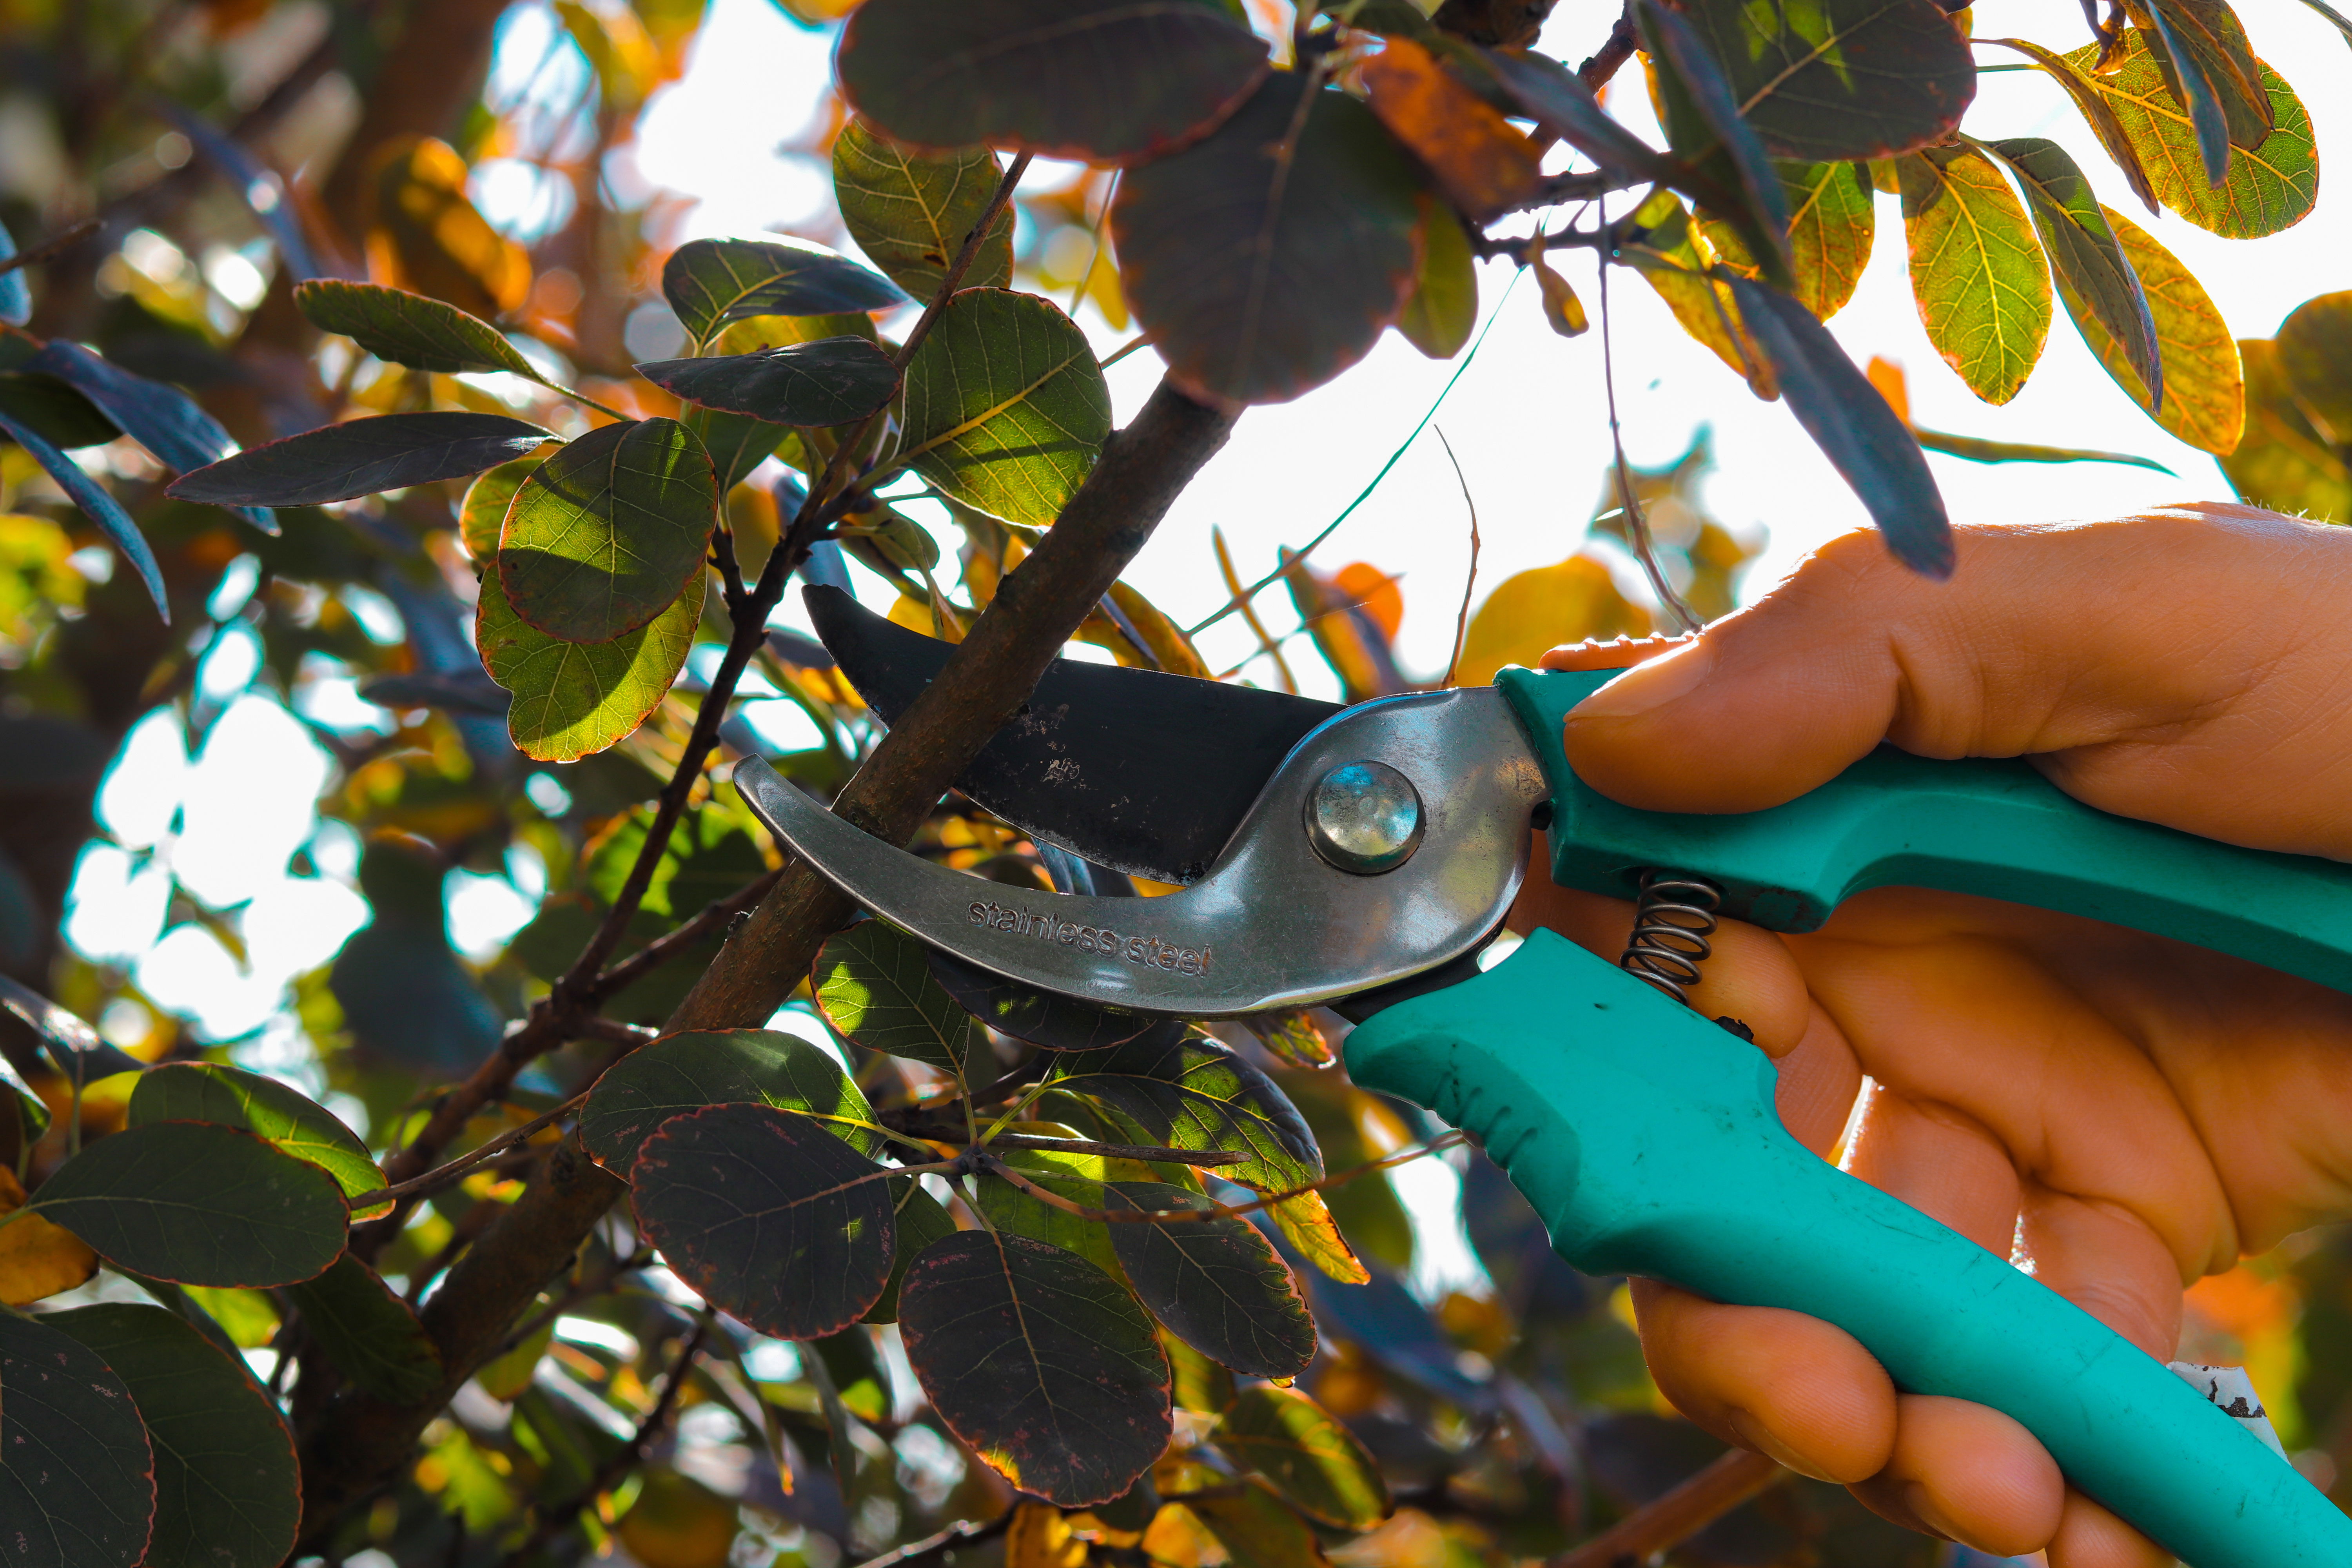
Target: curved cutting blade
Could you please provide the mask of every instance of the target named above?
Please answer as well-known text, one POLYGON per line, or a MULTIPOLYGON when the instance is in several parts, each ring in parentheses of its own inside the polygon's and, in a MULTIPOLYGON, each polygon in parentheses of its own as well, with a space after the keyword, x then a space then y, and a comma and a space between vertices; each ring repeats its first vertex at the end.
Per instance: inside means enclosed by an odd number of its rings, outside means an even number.
MULTIPOLYGON (((1306 733, 1343 710, 1342 705, 1184 677, 1067 660, 1055 660, 1021 713, 1002 730, 958 779, 957 787, 1005 821, 1103 866, 1166 882, 1197 882, 1229 841, 1282 760, 1306 733)), ((894 624, 835 587, 811 586, 803 596, 819 636, 859 694, 886 723, 894 722, 946 662, 951 646, 894 624)))

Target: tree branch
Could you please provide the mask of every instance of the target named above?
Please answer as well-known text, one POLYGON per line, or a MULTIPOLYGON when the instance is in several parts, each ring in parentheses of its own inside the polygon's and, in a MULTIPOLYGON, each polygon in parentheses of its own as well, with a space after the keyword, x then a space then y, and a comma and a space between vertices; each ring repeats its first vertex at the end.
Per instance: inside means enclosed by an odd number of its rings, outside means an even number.
POLYGON ((1736 1448, 1721 1456, 1704 1469, 1563 1557, 1553 1560, 1548 1568, 1612 1568, 1646 1563, 1699 1532, 1719 1518, 1791 1475, 1770 1458, 1736 1448))
POLYGON ((1578 68, 1578 75, 1586 87, 1597 92, 1635 52, 1638 38, 1631 8, 1629 5, 1622 13, 1601 47, 1578 68))

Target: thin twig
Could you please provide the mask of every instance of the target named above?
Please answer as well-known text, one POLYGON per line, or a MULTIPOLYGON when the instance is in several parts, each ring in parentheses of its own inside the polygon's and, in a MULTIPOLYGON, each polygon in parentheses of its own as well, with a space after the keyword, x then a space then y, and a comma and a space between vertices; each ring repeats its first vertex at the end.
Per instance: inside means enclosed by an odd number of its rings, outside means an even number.
POLYGON ((1260 653, 1272 658, 1283 691, 1295 694, 1298 689, 1295 676, 1281 650, 1280 644, 1271 635, 1255 610, 1254 602, 1246 596, 1220 528, 1212 526, 1213 547, 1224 584, 1234 597, 1245 626, 1257 637, 1260 653))
POLYGON ((755 906, 782 877, 782 870, 769 872, 727 897, 712 901, 682 925, 650 942, 633 955, 602 973, 592 988, 592 994, 599 1003, 624 991, 635 982, 698 942, 708 932, 755 906))
POLYGON ((89 219, 77 225, 42 243, 0 261, 0 276, 22 268, 42 263, 93 237, 102 226, 98 219, 89 219))
MULTIPOLYGON (((1696 632, 1703 624, 1667 580, 1655 553, 1654 543, 1633 486, 1622 443, 1614 383, 1612 320, 1608 286, 1610 261, 1606 256, 1600 258, 1598 293, 1603 362, 1604 384, 1613 456, 1613 474, 1635 554, 1655 595, 1685 632, 1696 632)), ((1602 226, 1607 227, 1605 210, 1602 226)))
POLYGON ((1694 1476, 1618 1522, 1607 1531, 1549 1563, 1547 1568, 1612 1568, 1645 1563, 1690 1538, 1734 1509, 1787 1478, 1791 1473, 1769 1458, 1736 1448, 1725 1454, 1694 1476))
POLYGON ((1444 682, 1444 687, 1451 688, 1457 683, 1460 663, 1465 647, 1481 545, 1478 519, 1475 505, 1458 461, 1442 430, 1439 426, 1436 433, 1455 472, 1468 510, 1470 554, 1469 566, 1457 620, 1456 634, 1444 682))
POLYGON ((1172 1163, 1204 1168, 1213 1168, 1246 1162, 1250 1156, 1237 1152, 1190 1151, 1163 1146, 1145 1146, 1014 1133, 999 1133, 989 1141, 993 1147, 1081 1153, 1152 1163, 1172 1163))
POLYGON ((949 1527, 923 1540, 898 1548, 858 1564, 856 1568, 914 1568, 915 1564, 943 1556, 948 1551, 993 1539, 1008 1530, 1015 1510, 1009 1506, 992 1520, 977 1522, 966 1521, 949 1527))
POLYGON ((550 1126, 585 1102, 586 1090, 526 1123, 496 1137, 468 1153, 411 1180, 359 1194, 351 1200, 350 1206, 355 1210, 372 1207, 380 1203, 440 1189, 452 1184, 491 1158, 550 1126))

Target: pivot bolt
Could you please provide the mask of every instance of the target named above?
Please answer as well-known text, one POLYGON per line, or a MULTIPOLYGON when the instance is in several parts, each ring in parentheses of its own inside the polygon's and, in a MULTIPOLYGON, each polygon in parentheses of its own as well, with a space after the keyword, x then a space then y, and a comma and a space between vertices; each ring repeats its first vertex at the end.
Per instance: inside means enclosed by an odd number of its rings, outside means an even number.
POLYGON ((1321 858, 1339 869, 1357 875, 1375 875, 1393 869, 1415 853, 1424 831, 1424 816, 1421 799, 1412 782, 1397 770, 1375 760, 1342 763, 1323 775, 1307 797, 1304 813, 1307 837, 1321 858))

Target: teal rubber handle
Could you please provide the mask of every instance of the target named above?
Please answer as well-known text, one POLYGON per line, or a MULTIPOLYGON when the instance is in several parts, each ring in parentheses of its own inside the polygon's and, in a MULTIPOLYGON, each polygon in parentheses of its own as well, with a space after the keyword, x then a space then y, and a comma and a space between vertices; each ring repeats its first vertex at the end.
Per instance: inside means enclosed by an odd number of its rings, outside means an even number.
POLYGON ((1785 1133, 1773 1105, 1777 1068, 1753 1047, 1549 931, 1538 930, 1494 970, 1450 988, 1393 1005, 1354 1029, 1343 1050, 1355 1081, 1418 1102, 1477 1137, 1542 1216, 1559 1253, 1585 1272, 1662 1278, 1719 1301, 1790 1309, 1832 1322, 1856 1337, 1905 1390, 1968 1399, 2005 1412, 2035 1434, 2076 1486, 2196 1568, 2342 1568, 2352 1563, 2352 1522, 2283 1459, 2170 1371, 2024 1273, 1902 1203, 1818 1158, 1785 1133))
POLYGON ((2344 991, 2352 991, 2352 866, 2315 858, 2246 849, 2102 812, 2072 799, 2023 760, 1931 760, 1883 746, 1819 789, 1780 806, 1746 815, 1708 816, 1645 812, 1612 801, 1584 785, 1564 759, 1561 731, 1565 712, 1616 672, 1538 672, 1507 668, 1496 678, 1528 734, 1552 789, 1553 879, 1563 886, 1630 898, 1639 870, 1653 867, 1701 875, 1725 889, 1724 913, 1784 932, 1815 930, 1848 895, 1874 887, 1897 884, 1981 895, 2116 923, 2236 955, 2344 991))

